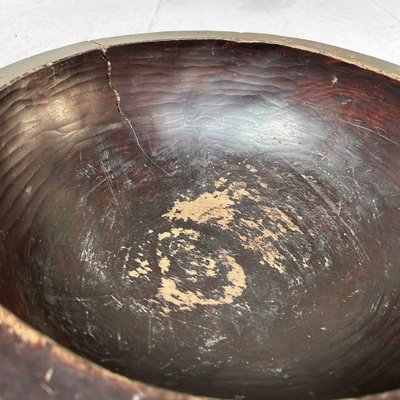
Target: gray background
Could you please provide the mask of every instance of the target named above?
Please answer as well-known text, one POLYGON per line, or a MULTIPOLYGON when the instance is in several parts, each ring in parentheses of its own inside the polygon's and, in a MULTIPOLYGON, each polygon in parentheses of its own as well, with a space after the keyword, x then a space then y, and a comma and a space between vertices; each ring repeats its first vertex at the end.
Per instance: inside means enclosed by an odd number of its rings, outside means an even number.
POLYGON ((176 30, 222 30, 270 33, 319 41, 364 53, 395 63, 400 64, 400 0, 208 0, 32 0, 0 0, 0 67, 41 52, 88 39, 153 31, 176 30))

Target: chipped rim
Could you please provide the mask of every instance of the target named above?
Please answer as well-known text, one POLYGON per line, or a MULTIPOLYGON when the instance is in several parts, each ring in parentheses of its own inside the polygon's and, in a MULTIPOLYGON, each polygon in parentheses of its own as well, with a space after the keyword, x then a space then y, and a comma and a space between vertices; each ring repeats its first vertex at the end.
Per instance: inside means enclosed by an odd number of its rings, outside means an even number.
MULTIPOLYGON (((54 63, 76 56, 96 50, 104 52, 111 47, 139 43, 181 40, 221 40, 242 43, 257 43, 274 44, 303 50, 327 56, 391 78, 400 82, 400 66, 374 57, 338 47, 314 41, 267 34, 209 31, 167 31, 102 38, 94 40, 85 41, 52 50, 35 55, 0 68, 0 92, 18 80, 54 63)), ((182 392, 165 389, 124 377, 86 359, 62 346, 48 336, 43 334, 20 319, 9 310, 0 304, 0 327, 18 336, 26 343, 40 343, 49 344, 56 349, 59 358, 73 361, 74 365, 84 373, 93 370, 98 371, 105 379, 127 384, 138 384, 142 386, 151 388, 163 398, 166 393, 173 394, 178 398, 184 395, 186 399, 207 399, 206 397, 189 395, 182 392)), ((391 391, 359 397, 364 399, 377 400, 389 397, 400 400, 400 391, 396 389, 391 391)), ((137 389, 137 386, 131 388, 137 389)))

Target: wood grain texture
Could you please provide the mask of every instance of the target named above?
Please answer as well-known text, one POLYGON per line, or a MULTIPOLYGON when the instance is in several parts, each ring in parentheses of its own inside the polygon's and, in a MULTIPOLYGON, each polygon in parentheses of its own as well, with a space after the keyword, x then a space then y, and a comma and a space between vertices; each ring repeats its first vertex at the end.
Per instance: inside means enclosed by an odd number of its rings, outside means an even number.
MULTIPOLYGON (((31 325, 73 351, 122 375, 158 386, 205 396, 254 399, 335 398, 369 394, 397 388, 400 380, 399 268, 400 174, 398 156, 400 144, 400 82, 317 53, 275 45, 209 40, 183 40, 126 45, 96 50, 54 64, 26 76, 0 92, 0 303, 31 325)), ((0 341, 0 349, 5 353, 7 334, 0 341)))

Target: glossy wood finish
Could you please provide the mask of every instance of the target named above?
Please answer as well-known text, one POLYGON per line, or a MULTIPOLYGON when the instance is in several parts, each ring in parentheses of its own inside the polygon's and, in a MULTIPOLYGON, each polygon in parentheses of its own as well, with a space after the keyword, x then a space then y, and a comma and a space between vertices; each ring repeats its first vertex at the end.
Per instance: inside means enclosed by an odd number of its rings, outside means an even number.
POLYGON ((276 44, 187 39, 103 47, 56 62, 15 81, 0 92, 0 303, 26 322, 78 354, 123 375, 158 386, 195 394, 227 398, 244 395, 246 399, 334 398, 367 394, 397 388, 400 384, 400 345, 399 287, 400 179, 399 161, 400 82, 385 76, 320 54, 276 44))

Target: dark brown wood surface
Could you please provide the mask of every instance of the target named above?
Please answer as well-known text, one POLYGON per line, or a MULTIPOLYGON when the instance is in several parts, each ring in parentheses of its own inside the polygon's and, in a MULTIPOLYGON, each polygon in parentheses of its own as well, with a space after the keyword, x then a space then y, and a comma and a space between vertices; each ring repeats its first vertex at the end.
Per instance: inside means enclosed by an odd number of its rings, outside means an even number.
POLYGON ((53 399, 72 400, 196 400, 206 399, 157 388, 135 381, 129 380, 91 363, 64 349, 58 344, 24 324, 3 308, 0 312, 0 392, 2 400, 18 399, 33 400, 53 399))
MULTIPOLYGON (((400 387, 399 242, 400 226, 400 82, 328 57, 288 47, 258 43, 237 43, 219 40, 188 40, 125 45, 89 52, 51 65, 22 78, 0 92, 0 303, 23 320, 71 350, 115 372, 151 384, 194 394, 228 398, 265 399, 332 398, 363 395, 400 387)), ((30 361, 12 370, 6 350, 17 345, 7 331, 0 335, 0 373, 13 377, 17 368, 34 369, 36 352, 28 348, 19 357, 30 361)), ((109 398, 126 398, 117 390, 109 398)), ((89 392, 82 398, 102 398, 89 392)))

